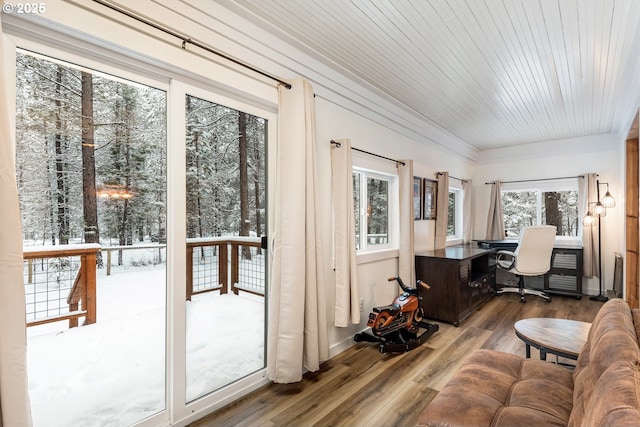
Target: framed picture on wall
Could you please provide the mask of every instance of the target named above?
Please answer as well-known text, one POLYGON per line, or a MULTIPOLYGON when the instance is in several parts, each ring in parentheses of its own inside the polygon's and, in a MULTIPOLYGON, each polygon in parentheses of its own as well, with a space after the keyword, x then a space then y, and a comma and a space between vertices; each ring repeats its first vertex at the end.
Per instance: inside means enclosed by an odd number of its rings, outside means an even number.
POLYGON ((414 216, 414 220, 422 220, 422 194, 423 196, 422 187, 422 178, 414 176, 413 181, 413 198, 414 216))
POLYGON ((423 186, 423 200, 424 204, 423 213, 423 219, 427 220, 436 219, 436 207, 437 185, 437 181, 432 180, 425 178, 423 186))

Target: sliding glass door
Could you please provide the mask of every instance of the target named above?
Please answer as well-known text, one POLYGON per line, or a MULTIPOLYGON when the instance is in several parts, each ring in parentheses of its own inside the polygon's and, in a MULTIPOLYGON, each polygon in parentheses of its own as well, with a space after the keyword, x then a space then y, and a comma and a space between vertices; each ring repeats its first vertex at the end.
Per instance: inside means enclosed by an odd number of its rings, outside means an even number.
POLYGON ((265 235, 266 225, 266 139, 268 122, 263 118, 212 99, 201 91, 193 89, 184 98, 185 125, 186 217, 187 278, 186 292, 186 401, 191 402, 266 367, 265 346, 265 249, 261 247, 261 237, 265 235))
POLYGON ((25 292, 27 317, 29 390, 35 427, 67 426, 131 425, 166 409, 166 270, 166 198, 167 96, 165 91, 28 52, 17 52, 16 119, 16 162, 23 230, 25 292))
POLYGON ((266 367, 266 248, 262 245, 267 228, 267 142, 275 122, 274 113, 176 81, 155 82, 125 71, 105 73, 98 62, 95 68, 77 65, 83 58, 66 61, 28 51, 16 52, 16 163, 23 228, 24 274, 27 314, 29 388, 35 426, 102 425, 165 425, 181 421, 264 384, 266 367))

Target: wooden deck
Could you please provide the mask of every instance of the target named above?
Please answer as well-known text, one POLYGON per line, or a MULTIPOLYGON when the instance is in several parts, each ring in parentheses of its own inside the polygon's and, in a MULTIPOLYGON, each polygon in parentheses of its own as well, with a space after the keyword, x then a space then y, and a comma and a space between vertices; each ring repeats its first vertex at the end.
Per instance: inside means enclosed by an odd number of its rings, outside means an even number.
MULTIPOLYGON (((515 336, 513 324, 520 319, 534 317, 554 317, 591 322, 603 303, 584 297, 579 300, 573 297, 554 296, 550 303, 530 295, 525 303, 521 304, 516 294, 495 297, 458 327, 439 322, 440 329, 430 340, 411 352, 399 355, 380 354, 376 344, 359 343, 323 364, 319 372, 306 374, 302 382, 294 384, 269 384, 238 401, 192 424, 191 427, 251 426, 414 426, 422 409, 428 404, 459 367, 466 354, 477 348, 489 348, 521 355, 525 355, 525 344, 515 336)), ((532 358, 539 358, 538 351, 532 348, 532 358)), ((553 363, 556 358, 549 358, 549 363, 553 363)), ((561 359, 561 363, 573 361, 561 359)))

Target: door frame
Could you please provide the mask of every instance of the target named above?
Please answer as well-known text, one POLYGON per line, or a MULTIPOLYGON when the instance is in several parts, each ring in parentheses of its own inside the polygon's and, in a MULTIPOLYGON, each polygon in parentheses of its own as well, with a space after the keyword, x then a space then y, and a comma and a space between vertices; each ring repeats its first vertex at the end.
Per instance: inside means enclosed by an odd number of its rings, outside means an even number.
POLYGON ((626 166, 625 179, 626 184, 625 189, 625 197, 627 201, 625 209, 625 227, 626 242, 625 246, 626 270, 626 277, 624 291, 625 299, 632 308, 639 308, 640 264, 640 246, 639 242, 640 238, 639 207, 637 201, 639 198, 639 186, 640 182, 639 173, 639 166, 640 160, 639 156, 638 129, 639 122, 638 113, 636 113, 630 130, 626 138, 625 151, 626 166))
MULTIPOLYGON (((175 79, 171 81, 168 96, 168 154, 167 165, 168 193, 167 197, 168 217, 167 243, 171 250, 167 249, 168 269, 168 319, 170 332, 167 338, 167 353, 169 361, 167 368, 168 385, 172 384, 174 388, 167 390, 171 407, 172 421, 178 425, 185 425, 234 401, 254 390, 268 383, 266 365, 268 361, 265 353, 265 368, 220 389, 208 394, 189 403, 186 403, 186 291, 184 283, 186 276, 186 152, 185 148, 186 122, 185 96, 190 95, 263 118, 267 120, 267 131, 265 173, 266 184, 265 235, 268 235, 270 220, 270 187, 269 172, 272 161, 269 153, 276 151, 269 147, 275 141, 276 123, 276 114, 198 86, 175 79)), ((267 344, 268 312, 268 292, 265 292, 265 349, 267 344)), ((269 251, 266 250, 265 287, 268 291, 269 261, 269 251)))

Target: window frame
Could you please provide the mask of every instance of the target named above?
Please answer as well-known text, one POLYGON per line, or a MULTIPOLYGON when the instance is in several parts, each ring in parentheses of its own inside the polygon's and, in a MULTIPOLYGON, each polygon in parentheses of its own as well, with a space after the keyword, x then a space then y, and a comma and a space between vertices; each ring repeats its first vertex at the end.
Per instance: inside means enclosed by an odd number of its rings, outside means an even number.
POLYGON ((359 218, 354 218, 360 221, 360 235, 357 243, 359 247, 356 251, 357 255, 390 250, 398 249, 398 206, 399 202, 398 195, 398 176, 382 172, 360 167, 354 165, 351 173, 360 175, 360 189, 359 199, 360 203, 359 218), (368 235, 367 230, 368 226, 367 213, 367 189, 368 185, 367 181, 369 178, 386 181, 388 185, 387 226, 387 243, 379 244, 372 244, 368 243, 368 235))
MULTIPOLYGON (((463 213, 464 205, 464 191, 461 187, 449 186, 448 197, 452 194, 454 195, 454 230, 453 234, 449 234, 448 227, 447 228, 447 242, 461 240, 463 237, 464 223, 463 225, 464 217, 464 211, 463 213)), ((447 215, 449 215, 449 211, 447 208, 447 215)), ((449 217, 447 223, 449 226, 449 217)), ((446 199, 449 200, 449 197, 446 199)))
POLYGON ((463 243, 464 225, 464 190, 462 186, 462 182, 454 181, 450 181, 449 184, 447 199, 447 226, 446 245, 449 246, 455 245, 463 243), (454 225, 454 233, 449 235, 449 196, 452 192, 455 198, 454 225))
MULTIPOLYGON (((506 192, 523 192, 528 191, 536 193, 536 225, 542 225, 542 192, 576 191, 578 198, 577 204, 578 206, 578 219, 582 217, 582 204, 579 177, 571 177, 573 178, 531 180, 516 182, 506 182, 501 184, 501 201, 502 199, 502 194, 506 192)), ((561 241, 568 244, 572 243, 581 244, 583 233, 582 220, 577 221, 577 236, 564 236, 556 235, 556 241, 561 241)), ((505 240, 517 240, 520 236, 505 236, 505 240)))

